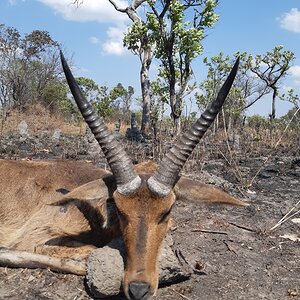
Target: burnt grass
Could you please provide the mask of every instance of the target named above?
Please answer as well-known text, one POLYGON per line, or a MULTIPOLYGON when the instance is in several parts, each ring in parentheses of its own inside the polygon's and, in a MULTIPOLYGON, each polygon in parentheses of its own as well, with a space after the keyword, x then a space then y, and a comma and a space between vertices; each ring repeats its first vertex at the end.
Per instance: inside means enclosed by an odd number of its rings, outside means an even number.
MULTIPOLYGON (((173 248, 183 263, 192 273, 189 280, 159 288, 156 299, 206 299, 210 300, 227 299, 300 299, 300 229, 299 224, 288 221, 271 231, 272 227, 300 200, 300 153, 287 156, 284 150, 271 156, 264 165, 266 155, 240 157, 237 161, 238 170, 248 178, 252 178, 262 165, 264 166, 248 192, 236 179, 235 173, 222 158, 216 157, 200 163, 194 162, 187 175, 205 182, 214 183, 226 189, 231 193, 250 204, 246 207, 232 207, 221 205, 208 205, 178 201, 172 213, 174 221, 171 232, 174 242, 173 248), (298 241, 293 241, 293 235, 298 237, 298 241)), ((93 299, 86 291, 83 277, 56 273, 46 270, 37 270, 0 268, 0 299, 77 299, 93 299)), ((50 135, 36 136, 23 140, 16 134, 1 136, 0 151, 1 158, 60 159, 88 159, 104 165, 103 158, 91 150, 88 139, 65 135, 55 140, 50 135)), ((121 295, 114 299, 124 299, 121 295)), ((135 145, 139 149, 145 146, 135 145)))

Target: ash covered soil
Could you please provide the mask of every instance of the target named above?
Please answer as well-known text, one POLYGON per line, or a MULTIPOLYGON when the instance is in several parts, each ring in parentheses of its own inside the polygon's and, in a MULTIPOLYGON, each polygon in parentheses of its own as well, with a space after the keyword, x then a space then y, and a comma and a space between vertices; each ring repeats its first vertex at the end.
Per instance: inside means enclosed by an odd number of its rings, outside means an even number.
MULTIPOLYGON (((174 242, 173 248, 189 268, 193 269, 191 279, 182 282, 159 288, 156 299, 205 299, 210 300, 225 299, 300 299, 300 225, 289 220, 270 232, 270 230, 281 218, 293 208, 300 199, 300 154, 289 158, 283 155, 271 157, 262 169, 251 189, 250 193, 244 192, 244 197, 224 160, 217 159, 207 162, 192 173, 187 175, 205 182, 216 183, 226 188, 229 192, 251 204, 247 207, 232 207, 221 205, 208 205, 178 201, 172 213, 174 222, 171 232, 174 242)), ((86 291, 84 277, 55 273, 48 270, 37 270, 0 268, 0 299, 93 299, 86 291)), ((22 157, 41 158, 90 159, 86 146, 79 147, 66 138, 62 141, 50 142, 45 138, 41 141, 24 141, 19 145, 6 136, 2 140, 0 151, 2 158, 22 157), (35 143, 33 149, 30 143, 35 143)), ((251 178, 263 164, 265 157, 239 159, 239 169, 251 178)), ((121 295, 114 299, 124 299, 121 295)), ((300 218, 299 214, 293 218, 300 218)), ((298 206, 295 211, 300 211, 298 206)))

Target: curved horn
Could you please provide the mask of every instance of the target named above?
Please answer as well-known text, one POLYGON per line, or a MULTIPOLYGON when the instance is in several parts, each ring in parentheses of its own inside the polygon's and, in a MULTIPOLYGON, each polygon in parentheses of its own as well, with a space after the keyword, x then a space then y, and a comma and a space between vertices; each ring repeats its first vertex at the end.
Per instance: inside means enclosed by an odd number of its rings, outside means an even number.
POLYGON ((172 190, 179 178, 179 174, 189 156, 190 156, 193 150, 199 142, 221 109, 224 102, 230 90, 237 72, 239 62, 239 58, 238 58, 229 75, 219 92, 217 97, 187 132, 180 136, 169 151, 164 157, 152 177, 149 178, 147 182, 149 189, 154 193, 160 196, 166 196, 172 190))
POLYGON ((60 51, 62 65, 68 84, 79 109, 81 113, 95 137, 104 153, 116 181, 117 189, 120 194, 127 195, 134 193, 141 183, 141 180, 134 169, 132 162, 122 146, 114 137, 103 122, 95 112, 91 104, 87 101, 74 78, 64 57, 62 51, 60 51))

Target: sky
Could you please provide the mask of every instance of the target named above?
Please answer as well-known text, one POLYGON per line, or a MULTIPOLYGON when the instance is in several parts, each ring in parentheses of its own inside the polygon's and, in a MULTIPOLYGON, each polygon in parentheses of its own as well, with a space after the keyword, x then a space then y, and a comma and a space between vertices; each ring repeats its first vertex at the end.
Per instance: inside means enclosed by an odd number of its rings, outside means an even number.
MULTIPOLYGON (((136 96, 140 96, 139 77, 139 61, 137 57, 122 47, 122 38, 127 26, 131 24, 126 15, 116 11, 108 0, 84 0, 82 5, 78 7, 72 4, 74 0, 0 0, 0 23, 16 28, 22 35, 35 30, 45 30, 49 32, 53 39, 59 42, 68 57, 72 57, 72 61, 76 67, 74 71, 76 76, 82 76, 91 78, 100 85, 104 84, 112 87, 121 82, 125 87, 131 85, 136 89, 136 96)), ((258 53, 262 54, 273 49, 277 45, 283 45, 285 50, 293 51, 296 57, 286 79, 281 85, 282 92, 292 88, 300 96, 300 0, 221 0, 217 10, 220 19, 213 28, 207 31, 207 36, 203 43, 205 52, 193 63, 193 69, 197 83, 206 78, 207 71, 202 61, 205 56, 214 56, 221 52, 231 56, 237 51, 246 51, 254 55, 258 53)), ((258 102, 247 114, 258 114, 267 116, 271 110, 271 99, 268 97, 258 102)), ((279 101, 277 105, 278 116, 285 114, 292 107, 286 102, 279 101)), ((118 5, 125 8, 129 2, 125 0, 115 0, 118 5)), ((153 63, 153 71, 154 75, 157 64, 153 63)))

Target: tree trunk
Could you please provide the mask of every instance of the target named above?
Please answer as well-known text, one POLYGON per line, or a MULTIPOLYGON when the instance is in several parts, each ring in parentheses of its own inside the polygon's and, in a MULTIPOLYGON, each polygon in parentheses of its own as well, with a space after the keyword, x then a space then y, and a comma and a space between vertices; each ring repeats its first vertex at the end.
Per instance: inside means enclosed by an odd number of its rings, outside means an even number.
POLYGON ((276 99, 278 92, 276 87, 272 87, 273 91, 272 98, 272 111, 270 117, 271 121, 275 119, 276 115, 276 99))
POLYGON ((150 89, 149 70, 152 59, 152 50, 150 49, 146 49, 143 56, 140 73, 140 77, 142 96, 142 116, 141 133, 146 136, 149 130, 150 110, 150 89))
POLYGON ((181 119, 180 117, 176 117, 174 120, 175 134, 177 137, 181 132, 181 119))
POLYGON ((171 117, 173 119, 175 131, 174 132, 175 136, 177 136, 181 131, 181 120, 180 122, 181 111, 180 104, 176 98, 175 87, 175 83, 173 87, 170 83, 170 88, 169 92, 170 96, 171 117))

